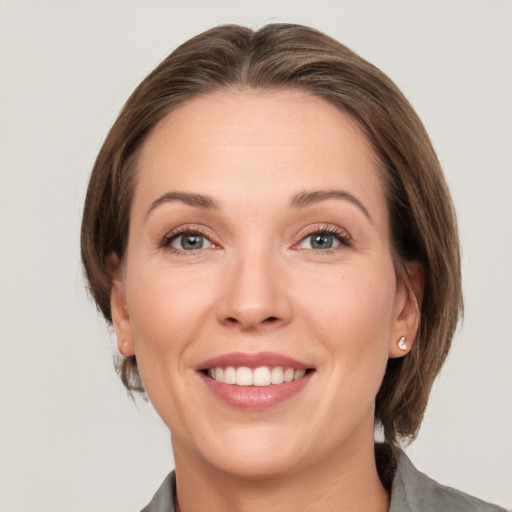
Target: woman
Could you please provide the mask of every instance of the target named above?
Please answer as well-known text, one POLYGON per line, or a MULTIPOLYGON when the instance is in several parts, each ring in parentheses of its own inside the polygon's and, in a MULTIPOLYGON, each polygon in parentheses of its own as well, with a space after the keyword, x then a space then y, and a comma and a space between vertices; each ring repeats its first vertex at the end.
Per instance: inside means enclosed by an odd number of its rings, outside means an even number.
POLYGON ((310 28, 292 25, 269 25, 256 32, 239 26, 218 27, 189 40, 162 62, 131 95, 102 147, 91 176, 82 224, 82 256, 92 295, 107 321, 113 323, 122 360, 119 373, 128 390, 145 392, 171 432, 176 467, 145 510, 378 510, 495 510, 499 508, 440 485, 417 472, 397 444, 415 439, 432 384, 446 357, 462 307, 458 236, 452 203, 436 156, 419 118, 393 83, 380 71, 337 42, 310 28), (382 427, 386 443, 374 445, 374 425, 382 427))

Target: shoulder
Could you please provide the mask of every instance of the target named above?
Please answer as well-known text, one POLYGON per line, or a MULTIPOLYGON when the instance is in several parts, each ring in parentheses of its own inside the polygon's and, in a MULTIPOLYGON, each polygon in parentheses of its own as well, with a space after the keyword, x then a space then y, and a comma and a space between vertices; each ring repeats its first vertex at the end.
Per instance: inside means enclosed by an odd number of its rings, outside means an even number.
MULTIPOLYGON (((417 470, 404 452, 398 449, 393 449, 397 467, 392 483, 391 500, 389 512, 506 512, 504 508, 491 504, 452 488, 440 484, 417 470)), ((141 512, 175 512, 174 505, 174 500, 176 489, 176 479, 174 470, 165 479, 150 502, 141 512)))
POLYGON ((397 449, 395 453, 397 464, 396 472, 392 485, 392 494, 389 512, 422 512, 426 511, 451 512, 506 512, 504 508, 491 504, 452 488, 440 484, 417 470, 404 452, 397 449))
POLYGON ((174 499, 176 487, 176 480, 175 473, 173 470, 165 479, 153 497, 151 501, 141 512, 175 512, 174 505, 174 499))

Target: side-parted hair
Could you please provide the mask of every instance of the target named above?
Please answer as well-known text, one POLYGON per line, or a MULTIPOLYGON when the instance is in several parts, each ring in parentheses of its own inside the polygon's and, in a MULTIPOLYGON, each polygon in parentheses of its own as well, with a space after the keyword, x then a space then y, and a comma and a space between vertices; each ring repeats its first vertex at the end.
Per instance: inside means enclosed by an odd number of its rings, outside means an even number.
MULTIPOLYGON (((389 359, 381 387, 376 398, 375 420, 383 426, 386 442, 410 441, 416 436, 422 420, 432 385, 446 358, 462 309, 459 244, 456 217, 440 164, 424 127, 417 114, 395 84, 380 70, 335 40, 309 27, 286 24, 270 24, 256 31, 236 25, 218 26, 185 42, 160 63, 132 93, 107 136, 94 165, 84 207, 81 237, 81 255, 90 292, 107 322, 112 323, 110 304, 112 277, 107 264, 108 255, 114 253, 123 261, 127 247, 131 205, 139 155, 147 137, 158 123, 178 106, 197 96, 220 91, 248 90, 261 91, 284 89, 304 91, 328 101, 357 122, 372 145, 378 160, 389 212, 394 264, 397 277, 411 287, 405 267, 407 261, 418 261, 424 270, 424 287, 420 305, 420 327, 411 351, 403 358, 389 359)), ((117 369, 127 390, 144 392, 135 356, 124 358, 117 369)))

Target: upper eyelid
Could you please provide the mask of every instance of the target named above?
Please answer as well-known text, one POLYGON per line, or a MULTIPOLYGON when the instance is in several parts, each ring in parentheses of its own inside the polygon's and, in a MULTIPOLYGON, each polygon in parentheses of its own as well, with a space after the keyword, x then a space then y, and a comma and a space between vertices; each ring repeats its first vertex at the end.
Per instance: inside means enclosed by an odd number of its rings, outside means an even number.
MULTIPOLYGON (((191 223, 181 225, 175 228, 165 231, 163 235, 158 235, 158 241, 159 245, 166 245, 178 236, 189 233, 196 233, 201 235, 208 239, 213 244, 217 246, 222 246, 217 235, 211 228, 199 224, 191 223)), ((301 229, 295 236, 296 240, 293 244, 294 246, 301 242, 307 237, 317 233, 327 233, 348 241, 352 240, 351 234, 344 228, 338 225, 325 222, 313 223, 301 229)))
POLYGON ((328 223, 317 223, 308 226, 299 231, 297 237, 301 240, 307 237, 317 233, 328 233, 333 235, 337 235, 346 239, 352 239, 352 237, 348 230, 337 225, 328 223))
POLYGON ((166 246, 170 244, 173 240, 185 234, 198 234, 206 238, 208 241, 214 245, 221 245, 213 239, 215 238, 209 230, 201 226, 192 224, 190 225, 186 225, 180 226, 164 233, 164 235, 159 237, 158 241, 160 246, 166 246))
POLYGON ((292 250, 314 251, 316 253, 330 253, 338 250, 342 247, 351 247, 353 243, 352 237, 348 231, 340 226, 335 224, 325 223, 319 223, 308 226, 299 232, 297 236, 298 240, 291 246, 292 250), (303 248, 299 246, 305 242, 303 241, 316 234, 327 234, 337 239, 339 246, 323 249, 303 248))

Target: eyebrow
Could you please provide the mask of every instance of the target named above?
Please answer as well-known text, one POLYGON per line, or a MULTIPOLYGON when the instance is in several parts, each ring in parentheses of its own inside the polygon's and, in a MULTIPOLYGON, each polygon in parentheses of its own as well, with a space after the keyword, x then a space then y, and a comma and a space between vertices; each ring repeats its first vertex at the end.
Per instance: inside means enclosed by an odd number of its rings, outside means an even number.
POLYGON ((146 217, 156 208, 161 205, 169 202, 178 201, 193 207, 212 210, 219 210, 219 205, 214 199, 208 196, 200 194, 181 192, 167 192, 152 202, 146 213, 146 217))
MULTIPOLYGON (((372 219, 366 207, 354 196, 348 192, 341 190, 316 190, 312 191, 304 191, 299 193, 292 198, 290 205, 293 208, 304 208, 310 205, 331 199, 339 199, 348 201, 358 207, 373 224, 372 219)), ((157 207, 168 202, 179 201, 190 206, 210 210, 220 210, 219 204, 210 196, 199 194, 183 192, 167 192, 152 202, 146 213, 146 217, 157 207)))
POLYGON ((296 208, 304 208, 310 205, 331 199, 339 199, 348 201, 360 209, 370 221, 372 223, 374 223, 366 207, 354 196, 347 191, 339 190, 315 190, 313 191, 304 191, 297 194, 291 201, 291 207, 296 208))

